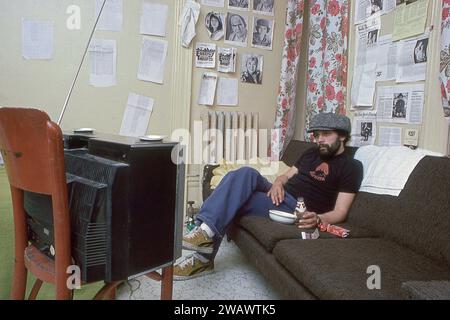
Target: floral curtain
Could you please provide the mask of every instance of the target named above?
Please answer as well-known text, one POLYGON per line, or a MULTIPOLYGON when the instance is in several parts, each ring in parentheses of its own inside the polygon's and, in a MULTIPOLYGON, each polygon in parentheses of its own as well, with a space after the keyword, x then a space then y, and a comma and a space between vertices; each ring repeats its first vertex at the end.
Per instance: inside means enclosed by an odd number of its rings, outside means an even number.
POLYGON ((323 113, 332 112, 342 114, 346 114, 345 102, 347 82, 347 54, 348 20, 349 0, 310 0, 310 27, 308 57, 308 64, 306 96, 306 121, 304 137, 306 141, 312 141, 312 136, 305 131, 309 126, 309 122, 312 116, 318 113, 323 113))
POLYGON ((442 97, 443 102, 444 116, 448 118, 450 123, 450 0, 443 0, 442 14, 441 35, 440 74, 442 97))
POLYGON ((295 101, 297 85, 297 79, 300 56, 301 42, 303 27, 304 0, 289 0, 287 7, 287 13, 285 31, 284 49, 282 59, 282 65, 277 103, 276 118, 272 132, 271 141, 271 159, 279 159, 284 149, 292 138, 294 134, 295 126, 295 101))

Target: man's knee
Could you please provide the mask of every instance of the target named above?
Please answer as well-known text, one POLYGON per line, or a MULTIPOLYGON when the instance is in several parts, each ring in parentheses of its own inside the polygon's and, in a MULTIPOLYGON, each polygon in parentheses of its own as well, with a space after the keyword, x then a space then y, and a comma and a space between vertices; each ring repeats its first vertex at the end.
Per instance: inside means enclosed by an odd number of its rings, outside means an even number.
POLYGON ((244 166, 234 171, 235 174, 242 175, 259 175, 259 172, 255 169, 250 167, 244 166))

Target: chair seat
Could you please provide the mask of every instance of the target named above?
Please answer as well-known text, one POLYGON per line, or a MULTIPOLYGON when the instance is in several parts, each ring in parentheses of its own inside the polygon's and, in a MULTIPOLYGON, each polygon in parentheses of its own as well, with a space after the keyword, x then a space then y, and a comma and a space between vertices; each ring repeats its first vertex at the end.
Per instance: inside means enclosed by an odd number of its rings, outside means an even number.
POLYGON ((36 277, 46 282, 50 283, 55 284, 55 262, 50 258, 37 249, 34 245, 30 245, 25 249, 24 256, 24 260, 26 268, 32 272, 36 277))

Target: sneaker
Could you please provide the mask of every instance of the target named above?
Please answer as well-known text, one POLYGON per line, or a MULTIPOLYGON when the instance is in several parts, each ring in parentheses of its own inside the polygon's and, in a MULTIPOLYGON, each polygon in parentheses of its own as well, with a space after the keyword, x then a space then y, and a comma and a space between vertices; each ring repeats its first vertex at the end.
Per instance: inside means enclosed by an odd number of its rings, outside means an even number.
POLYGON ((214 261, 210 261, 204 262, 198 258, 195 253, 184 258, 184 259, 174 266, 173 271, 173 280, 178 280, 178 281, 191 279, 212 273, 214 270, 214 261))
POLYGON ((207 254, 211 254, 213 251, 213 238, 209 237, 207 233, 199 227, 196 227, 183 237, 182 245, 184 249, 191 250, 207 254))

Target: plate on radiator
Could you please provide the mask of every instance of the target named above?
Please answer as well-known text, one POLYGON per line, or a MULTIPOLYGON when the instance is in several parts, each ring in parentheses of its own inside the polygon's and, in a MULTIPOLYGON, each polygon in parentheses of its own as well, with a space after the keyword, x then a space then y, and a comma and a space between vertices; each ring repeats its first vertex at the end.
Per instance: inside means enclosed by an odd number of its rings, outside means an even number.
POLYGON ((95 129, 91 128, 77 128, 79 129, 74 129, 74 133, 93 133, 95 129))
POLYGON ((163 140, 166 136, 158 135, 148 135, 144 136, 140 136, 139 139, 143 141, 159 141, 163 140))

